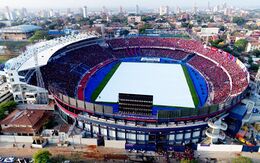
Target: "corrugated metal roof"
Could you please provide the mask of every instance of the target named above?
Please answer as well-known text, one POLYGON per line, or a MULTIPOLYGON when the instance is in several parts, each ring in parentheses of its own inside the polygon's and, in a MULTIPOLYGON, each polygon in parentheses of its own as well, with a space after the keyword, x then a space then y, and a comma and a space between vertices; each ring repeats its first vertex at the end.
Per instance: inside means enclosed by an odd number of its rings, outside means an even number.
POLYGON ((33 25, 20 25, 18 26, 14 26, 0 29, 0 33, 26 33, 31 32, 42 29, 41 27, 33 25))

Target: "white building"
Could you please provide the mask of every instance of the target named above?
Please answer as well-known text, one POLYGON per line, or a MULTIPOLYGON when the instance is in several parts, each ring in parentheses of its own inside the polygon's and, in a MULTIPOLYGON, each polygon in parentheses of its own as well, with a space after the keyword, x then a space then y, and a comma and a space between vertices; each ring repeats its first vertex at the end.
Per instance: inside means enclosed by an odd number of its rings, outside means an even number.
POLYGON ((83 9, 83 18, 87 18, 87 14, 88 16, 87 11, 87 6, 84 6, 83 9))
POLYGON ((10 10, 8 6, 6 6, 5 11, 5 16, 7 20, 14 20, 14 16, 12 12, 10 10))
POLYGON ((136 5, 136 15, 139 15, 140 14, 140 10, 138 5, 136 5))
POLYGON ((54 13, 53 9, 50 9, 49 12, 49 17, 54 17, 54 13))
POLYGON ((141 22, 141 16, 128 16, 128 23, 137 23, 141 22))
POLYGON ((51 56, 60 49, 66 46, 79 41, 84 40, 87 38, 91 38, 96 37, 96 34, 89 33, 89 34, 70 35, 65 37, 58 38, 51 40, 37 43, 31 46, 28 46, 26 51, 22 54, 15 58, 10 59, 5 63, 5 67, 4 69, 8 88, 13 95, 14 101, 18 103, 33 104, 46 104, 46 99, 48 95, 48 91, 46 89, 30 84, 29 82, 32 77, 37 71, 37 67, 41 67, 47 64, 51 56))
POLYGON ((246 49, 246 52, 251 52, 249 51, 257 50, 258 49, 259 51, 260 47, 260 43, 258 42, 248 42, 246 49))
POLYGON ((165 15, 169 15, 169 7, 167 6, 161 6, 160 9, 160 14, 161 16, 165 15))
POLYGON ((218 34, 219 32, 219 28, 201 28, 201 31, 197 33, 200 38, 206 37, 210 37, 218 34))
POLYGON ((13 97, 12 92, 11 94, 9 87, 8 89, 8 84, 5 80, 5 77, 3 73, 1 71, 0 76, 0 103, 2 103, 2 102, 11 100, 13 97))
POLYGON ((259 67, 255 80, 257 85, 257 89, 256 92, 260 94, 260 69, 259 67))

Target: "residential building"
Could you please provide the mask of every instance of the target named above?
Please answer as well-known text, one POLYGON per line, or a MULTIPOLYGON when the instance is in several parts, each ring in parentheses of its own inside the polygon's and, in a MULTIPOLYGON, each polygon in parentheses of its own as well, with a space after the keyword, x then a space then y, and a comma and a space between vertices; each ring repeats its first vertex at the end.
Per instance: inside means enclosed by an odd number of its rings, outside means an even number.
POLYGON ((141 16, 128 16, 128 23, 137 23, 141 22, 141 16))
POLYGON ((167 6, 161 6, 160 9, 160 16, 167 15, 169 15, 169 7, 167 6))
POLYGON ((87 18, 87 14, 88 16, 87 11, 87 6, 84 6, 83 9, 83 18, 87 18))
POLYGON ((255 42, 248 42, 246 49, 246 52, 248 52, 258 49, 260 49, 260 43, 257 41, 253 41, 255 42))
POLYGON ((44 125, 48 120, 50 116, 50 112, 49 111, 41 110, 28 110, 30 109, 20 110, 16 109, 4 119, 0 122, 1 128, 2 128, 1 133, 5 135, 13 135, 34 136, 40 134, 42 130, 44 125))
POLYGON ((41 27, 33 25, 18 25, 20 26, 16 26, 8 27, 0 29, 0 38, 2 38, 4 40, 8 40, 17 41, 26 40, 33 35, 35 31, 43 29, 41 27))

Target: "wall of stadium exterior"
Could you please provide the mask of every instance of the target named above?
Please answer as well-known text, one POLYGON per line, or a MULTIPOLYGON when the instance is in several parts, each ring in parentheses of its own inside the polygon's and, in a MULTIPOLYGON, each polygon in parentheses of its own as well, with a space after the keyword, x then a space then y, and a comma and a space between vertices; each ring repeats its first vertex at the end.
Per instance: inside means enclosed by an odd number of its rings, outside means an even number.
POLYGON ((159 135, 165 138, 164 145, 167 146, 185 143, 196 143, 201 141, 205 136, 205 130, 207 126, 207 119, 220 116, 226 113, 244 98, 245 92, 235 98, 231 99, 224 103, 217 105, 218 110, 211 113, 200 112, 196 115, 174 118, 160 118, 162 119, 154 118, 155 119, 139 117, 123 116, 112 113, 112 109, 107 108, 103 107, 102 111, 94 109, 101 107, 95 104, 91 105, 89 103, 68 97, 60 94, 58 95, 53 94, 59 112, 66 121, 71 124, 75 119, 77 128, 85 130, 89 137, 96 138, 100 135, 104 136, 104 139, 109 140, 125 140, 127 144, 136 144, 143 145, 156 144, 155 141, 149 141, 149 135, 159 135), (77 106, 84 104, 82 108, 77 106), (87 108, 87 106, 94 106, 91 108, 87 108))

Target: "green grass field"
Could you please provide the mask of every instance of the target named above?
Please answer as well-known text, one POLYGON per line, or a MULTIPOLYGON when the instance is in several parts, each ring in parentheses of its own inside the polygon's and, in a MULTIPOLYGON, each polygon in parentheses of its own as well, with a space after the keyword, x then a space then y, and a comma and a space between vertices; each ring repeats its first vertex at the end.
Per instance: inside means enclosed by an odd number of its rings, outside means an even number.
POLYGON ((120 65, 122 63, 117 63, 111 70, 104 78, 100 84, 95 90, 92 94, 91 96, 91 100, 94 101, 95 101, 98 96, 104 88, 114 74, 120 65))
POLYGON ((192 97, 195 107, 197 107, 199 103, 199 99, 194 86, 189 74, 189 73, 186 67, 184 66, 182 66, 186 79, 187 82, 191 93, 192 97))
MULTIPOLYGON (((91 100, 94 101, 95 101, 101 92, 112 77, 118 68, 119 68, 120 64, 121 63, 117 63, 104 78, 100 84, 94 91, 91 96, 91 100)), ((189 73, 186 67, 184 66, 182 66, 183 71, 190 90, 195 107, 197 107, 199 104, 199 99, 194 86, 189 74, 189 73)), ((166 106, 155 105, 155 106, 166 107, 185 108, 187 107, 173 106, 166 106)))

